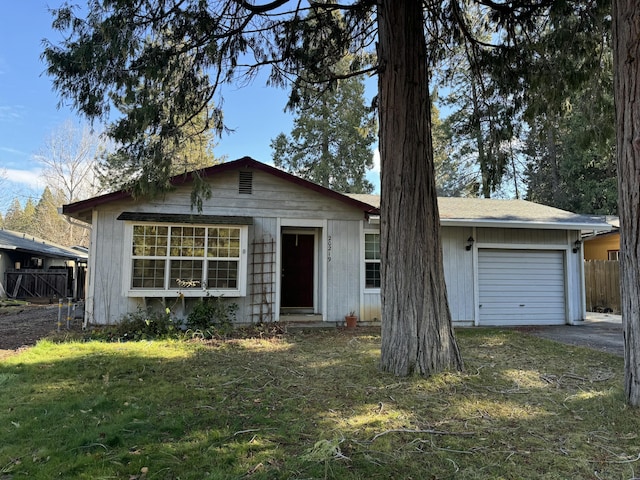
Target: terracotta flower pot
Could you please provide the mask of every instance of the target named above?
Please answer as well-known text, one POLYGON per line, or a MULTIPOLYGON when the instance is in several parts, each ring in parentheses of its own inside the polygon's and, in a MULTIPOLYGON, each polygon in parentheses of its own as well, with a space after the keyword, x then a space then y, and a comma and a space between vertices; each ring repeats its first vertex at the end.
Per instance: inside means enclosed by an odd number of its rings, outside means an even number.
POLYGON ((346 315, 345 318, 346 327, 349 329, 351 329, 356 328, 357 320, 357 316, 346 315))

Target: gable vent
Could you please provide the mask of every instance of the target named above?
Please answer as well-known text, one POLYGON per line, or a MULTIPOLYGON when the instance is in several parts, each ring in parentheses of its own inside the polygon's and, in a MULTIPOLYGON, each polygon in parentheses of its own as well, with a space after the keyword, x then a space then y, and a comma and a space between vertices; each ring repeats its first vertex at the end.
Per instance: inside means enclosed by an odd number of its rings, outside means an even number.
POLYGON ((253 178, 253 172, 249 171, 239 171, 239 194, 252 194, 253 178))

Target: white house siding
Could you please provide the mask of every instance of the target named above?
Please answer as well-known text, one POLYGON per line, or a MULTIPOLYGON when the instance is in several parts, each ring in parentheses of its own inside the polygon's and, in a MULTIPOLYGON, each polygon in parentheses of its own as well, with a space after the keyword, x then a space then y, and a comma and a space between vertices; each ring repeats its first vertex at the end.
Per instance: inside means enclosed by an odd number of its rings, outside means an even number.
MULTIPOLYGON (((212 198, 204 202, 201 214, 208 215, 252 217, 254 223, 248 228, 247 296, 230 299, 239 305, 237 316, 239 323, 270 319, 260 316, 260 307, 256 305, 251 290, 251 275, 255 267, 250 256, 253 242, 273 238, 276 243, 276 258, 272 277, 274 282, 273 295, 279 295, 276 291, 279 282, 278 259, 282 231, 286 224, 316 232, 317 266, 317 308, 325 320, 338 321, 351 309, 359 310, 360 287, 359 280, 359 231, 364 212, 332 198, 260 171, 253 171, 253 190, 251 194, 238 194, 238 172, 226 172, 211 178, 212 198), (325 239, 331 238, 331 263, 323 257, 328 251, 325 239), (330 301, 325 301, 321 294, 325 283, 330 301), (324 224, 327 231, 323 233, 324 224)), ((100 207, 94 212, 93 241, 90 255, 94 257, 87 302, 88 322, 102 324, 118 322, 126 313, 135 311, 139 305, 172 305, 180 315, 186 314, 195 298, 176 303, 176 298, 139 298, 126 296, 130 279, 129 264, 130 248, 126 222, 116 219, 123 211, 171 214, 198 214, 191 210, 190 186, 177 188, 163 198, 146 202, 122 201, 100 207)), ((274 306, 275 319, 278 300, 274 306)))
POLYGON ((92 238, 89 271, 89 285, 86 308, 88 316, 87 320, 92 323, 105 324, 117 323, 129 310, 134 311, 136 302, 123 297, 123 268, 125 264, 124 255, 124 222, 115 220, 122 210, 103 209, 98 212, 94 212, 92 227, 92 238))
POLYGON ((249 227, 249 236, 248 275, 247 296, 233 300, 240 305, 239 317, 247 322, 253 323, 261 321, 265 322, 274 321, 276 317, 276 308, 277 304, 276 289, 277 271, 278 223, 276 218, 268 218, 261 217, 253 219, 253 225, 249 227))
POLYGON ((361 243, 360 230, 360 222, 333 220, 328 223, 328 242, 331 246, 328 250, 327 267, 327 299, 327 319, 333 321, 344 321, 344 316, 353 310, 360 316, 360 295, 361 291, 360 276, 361 243))
POLYGON ((472 325, 475 317, 474 292, 474 256, 472 250, 466 250, 467 240, 473 234, 472 227, 443 227, 441 231, 445 277, 449 305, 453 321, 461 325, 472 325))
MULTIPOLYGON (((478 260, 479 252, 489 248, 507 252, 512 249, 518 249, 521 255, 543 251, 552 256, 562 255, 563 276, 559 291, 566 302, 563 319, 570 324, 584 318, 582 295, 584 287, 581 281, 581 255, 572 251, 573 242, 578 239, 579 231, 557 230, 455 227, 444 226, 441 231, 442 238, 443 258, 449 305, 454 324, 461 326, 479 325, 479 283, 478 260), (469 237, 475 239, 470 250, 466 249, 469 237)), ((380 319, 380 295, 378 291, 363 291, 363 320, 380 319)), ((550 272, 552 276, 558 274, 556 270, 550 272)))
MULTIPOLYGON (((208 179, 212 186, 212 198, 204 202, 201 214, 212 215, 245 216, 255 218, 273 218, 320 219, 324 218, 345 219, 361 219, 364 213, 329 197, 260 171, 253 171, 253 192, 249 194, 238 194, 238 172, 225 172, 208 179)), ((131 205, 127 208, 131 211, 186 214, 199 212, 191 210, 190 204, 191 186, 184 186, 162 199, 131 205)))
POLYGON ((567 234, 566 230, 531 229, 513 228, 515 229, 503 228, 486 228, 482 227, 475 229, 475 240, 477 244, 493 244, 500 245, 527 244, 550 245, 558 245, 563 247, 567 245, 567 234))
MULTIPOLYGON (((467 239, 474 233, 471 227, 443 227, 441 231, 444 267, 448 298, 452 318, 458 325, 473 325, 475 316, 474 294, 473 251, 466 251, 467 239)), ((379 288, 378 290, 364 290, 361 312, 361 316, 364 321, 379 321, 381 317, 381 300, 379 288)), ((367 229, 365 233, 377 233, 378 231, 367 229)), ((360 276, 364 279, 364 269, 360 276)))

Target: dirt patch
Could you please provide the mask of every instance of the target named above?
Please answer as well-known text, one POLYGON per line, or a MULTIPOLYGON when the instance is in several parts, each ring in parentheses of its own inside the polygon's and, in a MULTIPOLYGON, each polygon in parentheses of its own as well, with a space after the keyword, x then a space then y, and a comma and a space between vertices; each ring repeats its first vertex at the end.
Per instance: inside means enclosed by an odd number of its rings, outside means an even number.
MULTIPOLYGON (((6 306, 0 307, 0 359, 20 349, 35 345, 37 341, 58 331, 59 305, 38 305, 30 304, 17 306, 6 306)), ((61 331, 67 330, 67 310, 65 305, 61 312, 61 331)), ((78 319, 72 319, 69 325, 71 330, 81 331, 82 321, 78 319)))

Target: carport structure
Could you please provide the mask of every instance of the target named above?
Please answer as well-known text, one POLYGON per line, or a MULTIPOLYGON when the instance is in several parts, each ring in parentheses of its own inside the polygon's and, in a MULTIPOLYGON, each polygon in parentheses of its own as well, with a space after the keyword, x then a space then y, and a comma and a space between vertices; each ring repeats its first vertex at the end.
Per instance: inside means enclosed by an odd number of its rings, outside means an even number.
POLYGON ((44 299, 63 298, 81 299, 84 295, 84 286, 87 258, 86 249, 65 247, 24 233, 0 229, 0 271, 3 275, 0 279, 0 297, 23 298, 27 299, 40 298, 44 299))

